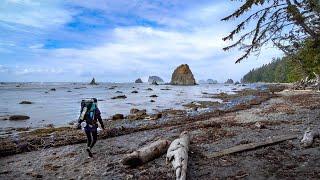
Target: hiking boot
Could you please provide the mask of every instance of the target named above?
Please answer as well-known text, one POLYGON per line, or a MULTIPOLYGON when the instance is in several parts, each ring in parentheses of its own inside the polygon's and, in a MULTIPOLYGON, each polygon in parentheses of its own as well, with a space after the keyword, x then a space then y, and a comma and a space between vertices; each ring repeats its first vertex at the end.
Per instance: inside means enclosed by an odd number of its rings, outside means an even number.
POLYGON ((90 158, 94 157, 93 156, 92 152, 91 152, 90 148, 87 148, 86 151, 87 151, 90 158))

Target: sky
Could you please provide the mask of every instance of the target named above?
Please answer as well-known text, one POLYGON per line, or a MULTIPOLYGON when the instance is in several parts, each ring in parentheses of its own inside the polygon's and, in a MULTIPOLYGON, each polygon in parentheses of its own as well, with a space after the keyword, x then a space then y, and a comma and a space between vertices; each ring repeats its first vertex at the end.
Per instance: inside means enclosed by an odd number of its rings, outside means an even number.
POLYGON ((219 20, 231 13, 241 4, 226 0, 89 0, 43 0, 39 1, 33 0, 0 0, 0 81, 21 82, 88 82, 94 77, 99 82, 132 82, 139 77, 146 81, 148 76, 155 75, 160 77, 169 83, 173 70, 181 64, 188 64, 197 80, 212 78, 222 83, 229 78, 240 80, 243 75, 253 68, 258 67, 271 61, 273 57, 281 56, 280 52, 270 47, 264 47, 259 56, 253 56, 235 65, 235 60, 241 55, 241 51, 235 50, 225 52, 221 49, 232 42, 221 41, 223 37, 231 31, 237 22, 223 22, 219 20))

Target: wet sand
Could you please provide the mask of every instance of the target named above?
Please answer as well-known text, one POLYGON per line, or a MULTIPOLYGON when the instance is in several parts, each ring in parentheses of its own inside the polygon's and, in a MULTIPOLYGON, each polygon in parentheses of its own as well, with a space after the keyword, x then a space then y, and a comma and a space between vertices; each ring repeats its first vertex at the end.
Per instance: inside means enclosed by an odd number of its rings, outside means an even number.
MULTIPOLYGON (((72 129, 49 130, 34 132, 25 132, 25 147, 9 138, 0 139, 2 145, 7 144, 7 149, 2 146, 0 162, 1 167, 0 174, 0 179, 30 179, 35 178, 54 179, 58 178, 79 179, 174 179, 174 173, 170 166, 165 164, 165 155, 148 163, 136 168, 129 168, 124 166, 119 162, 124 155, 160 138, 175 139, 182 131, 189 130, 191 137, 191 143, 189 152, 188 171, 188 179, 237 179, 241 178, 252 179, 320 179, 319 147, 320 139, 316 140, 311 148, 301 148, 299 141, 307 127, 316 127, 320 125, 320 92, 304 91, 283 91, 277 93, 255 92, 255 98, 225 109, 189 116, 172 114, 166 118, 154 121, 146 120, 139 120, 127 122, 123 121, 108 121, 108 130, 100 134, 100 139, 93 150, 95 158, 89 159, 84 151, 85 143, 84 135, 81 131, 72 129), (207 156, 217 151, 237 145, 260 141, 271 136, 296 134, 300 138, 253 150, 217 158, 208 158, 207 156), (265 125, 264 129, 257 128, 254 124, 258 121, 265 125)), ((237 96, 226 100, 229 101, 236 100, 237 96)))

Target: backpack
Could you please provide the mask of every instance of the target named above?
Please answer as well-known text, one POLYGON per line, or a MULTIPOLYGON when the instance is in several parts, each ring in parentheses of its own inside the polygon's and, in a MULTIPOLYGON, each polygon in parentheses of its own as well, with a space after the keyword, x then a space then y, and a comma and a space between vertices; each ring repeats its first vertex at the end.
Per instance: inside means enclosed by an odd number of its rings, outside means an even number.
POLYGON ((90 125, 94 125, 96 124, 95 115, 97 107, 97 106, 93 99, 86 99, 81 101, 81 109, 80 114, 79 121, 84 121, 88 124, 90 125))

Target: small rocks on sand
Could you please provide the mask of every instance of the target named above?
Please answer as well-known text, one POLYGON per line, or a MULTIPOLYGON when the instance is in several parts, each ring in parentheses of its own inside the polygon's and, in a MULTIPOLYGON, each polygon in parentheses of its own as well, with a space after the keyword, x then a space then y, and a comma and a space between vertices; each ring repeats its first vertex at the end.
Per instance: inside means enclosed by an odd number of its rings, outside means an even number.
POLYGON ((146 90, 150 91, 154 90, 152 88, 147 88, 146 90))
POLYGON ((122 114, 116 114, 112 116, 112 120, 117 120, 124 119, 124 115, 122 114))
POLYGON ((56 88, 51 88, 50 91, 56 91, 56 88))
POLYGON ((131 93, 138 93, 138 91, 134 90, 136 91, 132 91, 131 93))
POLYGON ((149 97, 155 98, 159 96, 156 95, 152 95, 149 97))
POLYGON ((124 93, 121 91, 117 91, 114 93, 124 93))
POLYGON ((128 98, 124 95, 119 95, 121 96, 117 96, 110 98, 113 99, 124 99, 128 98))
POLYGON ((30 119, 30 117, 25 115, 13 115, 9 117, 9 120, 16 120, 14 121, 19 120, 25 120, 30 119))
POLYGON ((18 104, 34 104, 30 101, 22 101, 18 104))

